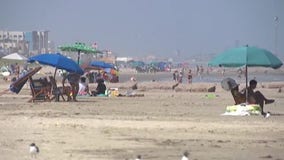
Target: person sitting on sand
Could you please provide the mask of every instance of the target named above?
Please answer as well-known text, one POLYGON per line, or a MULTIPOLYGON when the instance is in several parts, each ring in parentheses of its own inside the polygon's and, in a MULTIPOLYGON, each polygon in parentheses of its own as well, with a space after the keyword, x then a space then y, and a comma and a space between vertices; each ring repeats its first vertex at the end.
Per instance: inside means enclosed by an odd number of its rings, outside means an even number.
POLYGON ((81 77, 80 80, 79 84, 79 88, 78 95, 84 96, 85 95, 90 95, 89 92, 89 87, 87 83, 86 82, 86 77, 81 77))
MULTIPOLYGON (((266 114, 263 109, 264 108, 264 104, 269 104, 274 102, 276 100, 271 99, 267 99, 260 91, 254 91, 257 85, 257 81, 256 80, 252 80, 249 82, 249 86, 247 90, 248 92, 248 98, 247 102, 250 104, 257 104, 259 105, 261 110, 261 114, 265 116, 266 114)), ((235 101, 236 106, 237 104, 246 103, 246 89, 243 89, 240 93, 239 89, 239 85, 235 84, 233 84, 231 91, 232 94, 235 101)))
POLYGON ((104 84, 104 80, 102 79, 98 79, 97 82, 97 86, 95 91, 92 91, 92 95, 97 96, 95 95, 105 94, 106 89, 106 85, 104 84))
MULTIPOLYGON (((254 89, 255 89, 257 85, 257 81, 256 80, 252 80, 249 82, 249 86, 247 90, 248 92, 248 103, 253 104, 259 104, 261 109, 261 113, 262 115, 266 115, 266 114, 263 109, 264 108, 264 104, 270 104, 274 102, 276 100, 272 99, 268 99, 259 91, 254 91, 254 89)), ((246 91, 245 90, 244 95, 246 95, 246 91)))

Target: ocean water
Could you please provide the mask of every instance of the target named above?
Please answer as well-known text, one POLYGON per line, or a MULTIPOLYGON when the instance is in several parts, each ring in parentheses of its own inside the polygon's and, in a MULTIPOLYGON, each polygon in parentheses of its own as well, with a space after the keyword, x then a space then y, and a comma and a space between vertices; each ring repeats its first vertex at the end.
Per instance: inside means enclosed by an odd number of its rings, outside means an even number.
MULTIPOLYGON (((245 83, 246 79, 245 76, 238 77, 237 75, 226 75, 222 76, 210 75, 205 75, 201 77, 195 77, 193 80, 193 82, 220 82, 225 78, 229 77, 232 78, 238 82, 236 83, 245 83)), ((248 81, 252 80, 250 79, 255 79, 259 82, 284 82, 284 74, 271 74, 273 75, 265 74, 249 74, 248 77, 248 81)))
MULTIPOLYGON (((119 81, 122 82, 126 82, 130 80, 131 76, 134 76, 137 80, 138 82, 157 81, 173 81, 172 74, 171 72, 160 72, 158 73, 146 73, 126 74, 121 74, 119 77, 119 81)), ((239 83, 245 83, 246 79, 244 75, 243 74, 240 78, 235 71, 230 73, 225 73, 223 77, 221 74, 215 73, 208 74, 204 74, 201 76, 193 75, 193 78, 192 83, 201 82, 220 83, 223 79, 229 77, 234 79, 239 83)), ((248 81, 252 79, 256 79, 259 82, 284 82, 284 73, 279 72, 277 73, 249 73, 248 76, 248 81)), ((187 83, 187 79, 186 74, 183 78, 183 83, 187 83)))

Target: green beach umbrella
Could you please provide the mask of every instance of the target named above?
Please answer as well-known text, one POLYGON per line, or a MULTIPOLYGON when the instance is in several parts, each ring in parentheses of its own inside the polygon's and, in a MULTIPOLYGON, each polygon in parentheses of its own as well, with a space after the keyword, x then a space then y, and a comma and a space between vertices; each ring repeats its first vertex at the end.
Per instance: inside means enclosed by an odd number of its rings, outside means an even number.
POLYGON ((283 64, 280 59, 279 59, 273 54, 269 51, 264 49, 250 46, 243 46, 245 47, 241 47, 230 49, 218 55, 210 61, 209 61, 208 65, 210 66, 229 67, 238 67, 245 66, 246 70, 246 89, 248 85, 247 67, 267 67, 275 69, 280 68, 283 64))
POLYGON ((90 53, 94 54, 101 53, 101 51, 95 49, 90 46, 89 46, 84 43, 76 42, 75 44, 67 45, 59 46, 59 48, 61 51, 65 51, 76 52, 78 53, 78 58, 77 62, 79 65, 80 59, 80 53, 82 52, 86 53, 90 53))

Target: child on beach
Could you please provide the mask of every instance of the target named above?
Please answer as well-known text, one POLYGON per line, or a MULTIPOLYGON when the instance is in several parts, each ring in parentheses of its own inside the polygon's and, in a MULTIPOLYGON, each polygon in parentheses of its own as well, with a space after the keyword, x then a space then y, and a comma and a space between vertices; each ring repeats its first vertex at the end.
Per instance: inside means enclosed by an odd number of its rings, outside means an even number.
POLYGON ((86 77, 81 77, 79 85, 79 88, 78 95, 84 96, 85 95, 90 95, 89 91, 89 87, 87 83, 86 82, 86 77))

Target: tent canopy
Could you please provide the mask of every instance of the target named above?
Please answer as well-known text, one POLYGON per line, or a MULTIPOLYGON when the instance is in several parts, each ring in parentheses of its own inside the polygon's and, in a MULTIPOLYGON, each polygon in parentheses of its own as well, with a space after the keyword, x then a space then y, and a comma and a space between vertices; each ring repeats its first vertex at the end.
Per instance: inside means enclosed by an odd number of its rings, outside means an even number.
POLYGON ((1 58, 3 59, 16 60, 27 60, 27 58, 17 53, 14 53, 7 55, 1 58))

